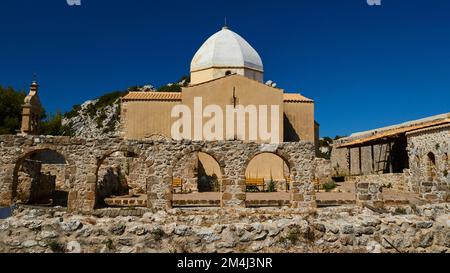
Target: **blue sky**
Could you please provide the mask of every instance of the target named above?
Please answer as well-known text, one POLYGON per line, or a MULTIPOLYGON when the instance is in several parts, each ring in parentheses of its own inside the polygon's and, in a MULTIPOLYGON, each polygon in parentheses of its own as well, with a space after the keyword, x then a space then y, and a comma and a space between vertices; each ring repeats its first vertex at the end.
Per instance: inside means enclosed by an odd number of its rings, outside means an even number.
POLYGON ((249 0, 205 1, 81 0, 81 7, 71 7, 63 0, 1 0, 0 8, 0 85, 27 90, 33 73, 37 73, 41 89, 40 98, 48 112, 67 111, 73 105, 115 90, 121 90, 134 85, 150 84, 157 86, 172 82, 189 73, 189 64, 195 52, 206 39, 222 27, 225 15, 231 29, 243 36, 261 54, 265 67, 265 78, 273 80, 288 92, 299 92, 316 101, 316 119, 321 125, 321 136, 346 135, 356 131, 365 130, 450 111, 450 0, 382 0, 382 6, 370 6, 363 0, 249 0))

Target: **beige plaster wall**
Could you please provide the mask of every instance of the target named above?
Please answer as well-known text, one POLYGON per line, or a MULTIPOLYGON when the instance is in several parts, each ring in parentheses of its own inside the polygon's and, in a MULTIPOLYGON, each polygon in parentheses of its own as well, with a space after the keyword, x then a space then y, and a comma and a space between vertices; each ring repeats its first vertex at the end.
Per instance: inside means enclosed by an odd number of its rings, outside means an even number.
MULTIPOLYGON (((242 105, 245 107, 249 105, 254 105, 258 107, 261 105, 267 105, 270 113, 270 105, 278 105, 279 126, 278 135, 281 142, 283 141, 283 91, 280 89, 276 89, 265 85, 253 80, 237 75, 233 75, 222 79, 195 86, 184 88, 182 94, 182 103, 192 109, 194 109, 194 97, 202 97, 203 108, 211 104, 219 105, 225 115, 227 105, 233 105, 233 91, 236 98, 237 105, 242 105)), ((249 118, 246 114, 246 124, 245 137, 236 136, 238 139, 247 141, 249 138, 249 118)), ((203 118, 204 125, 210 118, 203 118)), ((226 132, 226 124, 223 124, 224 135, 226 132)), ((261 141, 258 133, 257 143, 261 141)), ((192 124, 194 124, 194 115, 192 115, 192 124)), ((270 118, 267 123, 270 124, 270 118)), ((235 119, 235 124, 237 123, 235 119)))
POLYGON ((285 102, 284 105, 284 113, 288 119, 290 124, 294 130, 293 135, 286 135, 285 140, 291 141, 297 139, 308 141, 315 143, 317 142, 316 137, 315 123, 314 116, 314 103, 285 102))
POLYGON ((171 137, 171 124, 176 120, 171 118, 171 112, 173 107, 180 103, 175 101, 128 101, 122 103, 122 116, 121 114, 123 135, 124 137, 133 139, 146 138, 159 135, 171 137))
POLYGON ((286 177, 289 177, 289 168, 285 162, 282 158, 274 154, 268 153, 264 153, 259 155, 258 155, 251 160, 246 170, 246 178, 256 178, 270 180, 271 178, 274 180, 285 180, 286 177))

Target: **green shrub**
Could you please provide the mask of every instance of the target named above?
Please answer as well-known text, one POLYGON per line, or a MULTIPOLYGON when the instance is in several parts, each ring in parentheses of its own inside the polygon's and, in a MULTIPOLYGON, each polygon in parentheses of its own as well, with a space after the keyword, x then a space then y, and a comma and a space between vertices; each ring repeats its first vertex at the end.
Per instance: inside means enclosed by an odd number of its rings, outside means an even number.
POLYGON ((95 104, 97 109, 103 109, 107 106, 113 105, 117 100, 129 92, 119 91, 114 91, 116 92, 109 93, 99 97, 97 103, 95 104))
POLYGON ((337 184, 333 181, 329 181, 331 182, 328 182, 324 184, 323 185, 322 187, 328 192, 336 188, 337 186, 337 184))
POLYGON ((19 91, 15 91, 12 87, 4 88, 0 86, 0 134, 15 134, 17 130, 19 130, 21 126, 22 103, 24 103, 24 99, 26 95, 25 92, 19 91))
POLYGON ((180 85, 176 84, 171 84, 173 85, 168 86, 170 85, 163 86, 157 89, 157 92, 181 92, 182 89, 180 85))
POLYGON ((88 105, 87 106, 84 110, 84 114, 90 117, 90 118, 94 118, 97 112, 96 104, 92 103, 88 105))
POLYGON ((61 136, 73 136, 73 131, 72 131, 70 126, 66 125, 64 126, 62 125, 62 121, 63 115, 59 112, 58 112, 54 115, 50 116, 45 120, 41 122, 40 127, 40 134, 44 135, 61 136))
POLYGON ((274 183, 273 179, 271 179, 268 185, 268 192, 276 192, 275 181, 274 183))
POLYGON ((97 124, 97 128, 99 129, 103 127, 103 122, 106 120, 107 116, 105 111, 101 110, 100 109, 100 113, 96 119, 97 124))

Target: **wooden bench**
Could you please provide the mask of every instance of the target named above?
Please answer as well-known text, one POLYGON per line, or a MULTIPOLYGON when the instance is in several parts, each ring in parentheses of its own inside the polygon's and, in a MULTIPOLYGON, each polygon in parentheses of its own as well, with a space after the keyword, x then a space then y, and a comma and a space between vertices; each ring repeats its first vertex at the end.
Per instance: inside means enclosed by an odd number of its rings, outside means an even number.
POLYGON ((263 192, 265 187, 265 183, 264 179, 260 179, 256 178, 257 179, 250 178, 246 178, 246 187, 263 187, 263 192))
POLYGON ((286 183, 285 181, 286 185, 286 191, 289 191, 290 189, 291 182, 291 178, 290 177, 286 177, 285 179, 286 183))
POLYGON ((175 192, 175 188, 180 188, 182 192, 182 179, 180 178, 173 178, 172 181, 172 186, 173 190, 171 191, 175 192))

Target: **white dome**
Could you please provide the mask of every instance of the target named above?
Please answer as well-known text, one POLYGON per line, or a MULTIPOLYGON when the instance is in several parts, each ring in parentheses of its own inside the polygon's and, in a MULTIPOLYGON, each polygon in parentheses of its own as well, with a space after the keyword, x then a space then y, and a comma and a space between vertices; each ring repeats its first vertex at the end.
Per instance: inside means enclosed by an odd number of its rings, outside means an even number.
POLYGON ((219 68, 223 67, 230 68, 247 68, 263 72, 263 63, 257 51, 245 40, 241 36, 225 27, 222 30, 214 34, 202 45, 193 58, 191 65, 191 72, 197 71, 210 68, 219 68))

